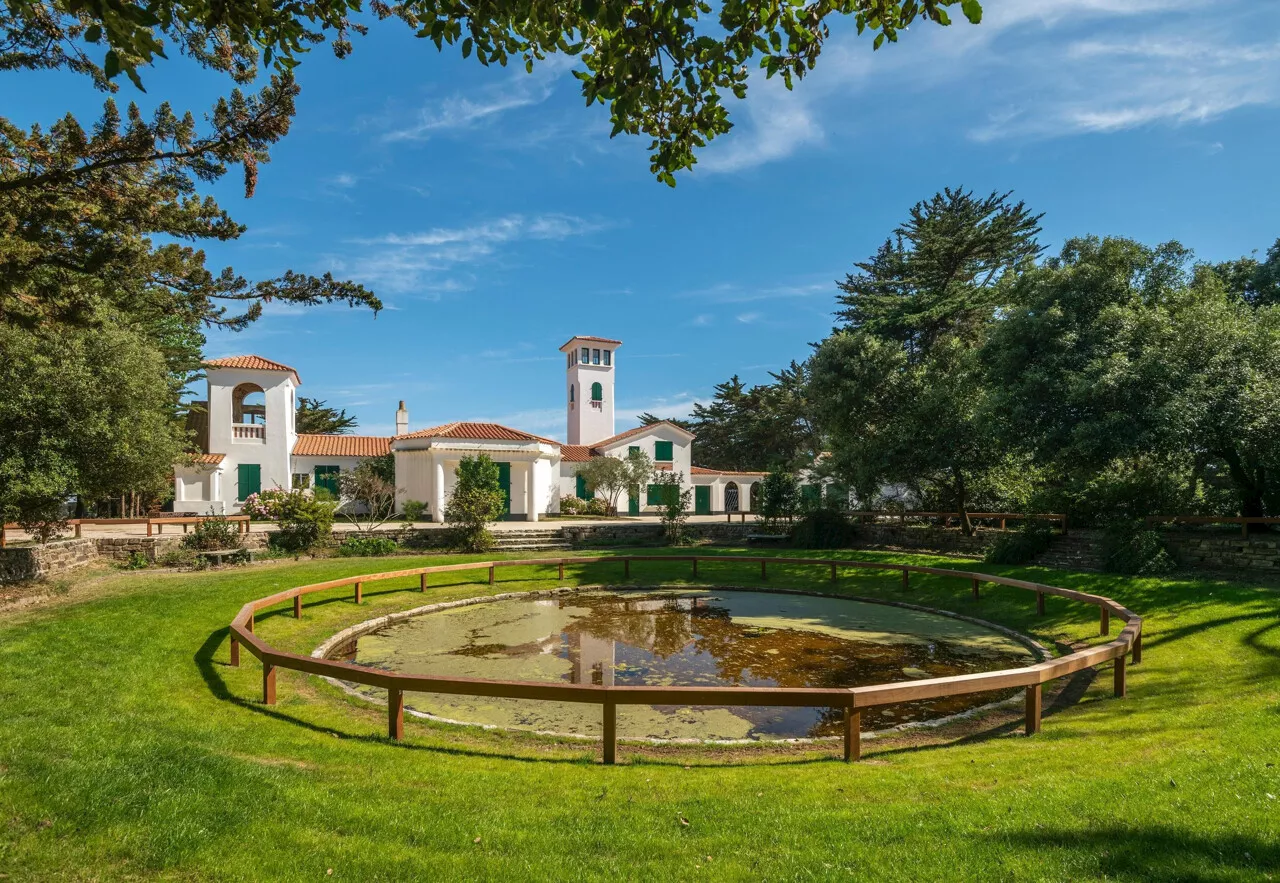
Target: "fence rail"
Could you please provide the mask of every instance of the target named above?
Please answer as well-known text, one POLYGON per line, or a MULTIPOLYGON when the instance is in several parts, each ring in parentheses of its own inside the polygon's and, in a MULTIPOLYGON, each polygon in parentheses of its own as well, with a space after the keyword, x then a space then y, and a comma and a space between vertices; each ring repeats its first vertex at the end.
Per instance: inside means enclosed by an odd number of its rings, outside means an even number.
POLYGON ((1241 526, 1242 535, 1248 537, 1249 525, 1254 524, 1268 525, 1273 524, 1280 524, 1280 517, 1240 517, 1218 516, 1153 515, 1144 517, 1145 522, 1148 527, 1161 523, 1212 524, 1237 524, 1241 526))
MULTIPOLYGON (((144 518, 106 518, 102 519, 82 518, 67 520, 67 524, 74 527, 74 536, 80 539, 82 535, 82 525, 114 526, 119 525, 146 525, 146 536, 153 536, 153 527, 156 534, 162 534, 164 525, 180 524, 186 534, 188 525, 197 524, 211 518, 223 518, 227 521, 236 523, 239 533, 248 533, 250 528, 250 515, 211 516, 160 516, 144 518)), ((5 546, 7 530, 18 530, 22 527, 16 523, 0 524, 0 549, 5 546)))
POLYGON ((1025 730, 1028 735, 1040 732, 1043 684, 1108 661, 1114 661, 1113 690, 1117 699, 1126 696, 1126 658, 1131 652, 1134 665, 1141 661, 1142 618, 1109 598, 1064 588, 971 571, 866 561, 742 556, 657 556, 570 557, 491 561, 432 566, 354 576, 289 589, 246 603, 230 623, 230 662, 239 666, 241 645, 262 663, 262 693, 264 705, 276 703, 276 673, 281 668, 378 687, 388 690, 388 737, 403 738, 405 691, 599 704, 603 712, 603 763, 614 764, 617 752, 616 711, 617 705, 725 705, 842 707, 844 760, 857 760, 861 755, 860 716, 862 709, 927 699, 1020 687, 1025 688, 1025 730), (903 591, 909 590, 911 573, 964 579, 976 600, 984 583, 1032 591, 1037 595, 1037 612, 1043 615, 1045 596, 1051 595, 1096 606, 1100 612, 1100 635, 1108 635, 1112 615, 1126 623, 1118 636, 1106 643, 1022 668, 847 688, 614 686, 494 680, 402 674, 335 660, 303 656, 274 648, 253 632, 257 612, 292 600, 294 617, 302 617, 304 595, 352 586, 355 603, 360 604, 365 583, 419 576, 419 590, 426 592, 430 574, 488 569, 489 585, 495 584, 497 568, 538 566, 555 567, 561 580, 566 565, 622 565, 624 578, 630 576, 633 563, 688 561, 696 578, 700 563, 759 565, 761 578, 767 580, 769 566, 811 566, 829 569, 831 581, 837 581, 841 570, 858 569, 901 571, 903 591))

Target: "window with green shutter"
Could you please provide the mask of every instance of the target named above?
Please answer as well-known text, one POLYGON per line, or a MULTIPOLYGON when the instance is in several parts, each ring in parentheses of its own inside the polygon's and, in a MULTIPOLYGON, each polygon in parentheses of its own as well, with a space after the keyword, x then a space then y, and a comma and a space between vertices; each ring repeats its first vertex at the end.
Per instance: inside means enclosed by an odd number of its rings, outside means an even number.
POLYGON ((585 500, 589 500, 593 497, 589 490, 585 476, 578 474, 576 477, 576 495, 578 499, 585 500))
POLYGON ((628 446, 628 455, 637 454, 641 452, 640 446, 628 446))
POLYGON ((673 462, 673 442, 669 441, 656 441, 654 445, 654 458, 655 462, 673 462))
POLYGON ((261 492, 261 464, 246 464, 242 463, 237 465, 237 500, 243 502, 248 496, 261 492))
POLYGON ((657 484, 649 484, 647 490, 646 501, 646 505, 663 505, 663 485, 657 484))
POLYGON ((603 398, 602 384, 598 382, 592 383, 591 392, 591 400, 594 402, 600 402, 603 398))
POLYGON ((340 466, 320 465, 314 468, 314 488, 319 489, 324 488, 336 499, 339 494, 338 476, 340 472, 340 466))

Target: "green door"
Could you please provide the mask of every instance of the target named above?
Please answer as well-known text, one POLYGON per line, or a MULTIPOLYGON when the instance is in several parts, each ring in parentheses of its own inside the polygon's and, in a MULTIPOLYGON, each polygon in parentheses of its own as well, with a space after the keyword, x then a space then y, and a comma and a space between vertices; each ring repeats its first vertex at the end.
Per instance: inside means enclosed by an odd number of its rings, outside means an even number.
POLYGON ((707 515, 711 514, 711 488, 708 486, 697 486, 695 489, 695 514, 702 515, 707 515))
POLYGON ((504 519, 510 515, 511 509, 511 464, 508 462, 500 462, 496 464, 499 470, 499 482, 500 488, 504 496, 504 508, 503 517, 504 519))
POLYGON ((590 500, 592 496, 588 489, 587 482, 583 475, 579 474, 576 477, 576 495, 579 500, 590 500))
POLYGON ((237 500, 243 502, 248 496, 261 492, 261 464, 238 464, 237 471, 238 482, 237 487, 237 500))
POLYGON ((629 504, 628 509, 629 515, 636 516, 640 514, 640 507, 639 492, 637 487, 633 492, 629 492, 629 504))

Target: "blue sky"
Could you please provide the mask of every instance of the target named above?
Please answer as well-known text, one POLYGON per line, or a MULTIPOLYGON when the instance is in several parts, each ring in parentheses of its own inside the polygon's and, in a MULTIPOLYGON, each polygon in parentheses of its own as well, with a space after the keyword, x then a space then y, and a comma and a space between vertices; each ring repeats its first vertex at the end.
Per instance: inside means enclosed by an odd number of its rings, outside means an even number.
MULTIPOLYGON (((760 77, 746 102, 730 103, 736 129, 713 144, 673 191, 648 174, 646 140, 610 137, 606 107, 584 108, 567 60, 554 60, 529 76, 521 69, 486 69, 411 37, 401 25, 379 24, 346 61, 316 48, 299 69, 302 91, 295 127, 262 169, 256 197, 245 201, 233 174, 215 188, 216 196, 249 231, 238 243, 208 249, 213 263, 229 263, 249 277, 330 270, 374 288, 388 305, 380 316, 341 308, 273 308, 248 332, 210 334, 208 356, 255 352, 298 368, 305 393, 357 413, 363 433, 390 434, 397 400, 406 399, 414 428, 457 419, 488 419, 563 438, 561 343, 576 332, 618 338, 618 429, 642 410, 677 417, 732 373, 759 383, 829 332, 836 280, 875 249, 913 203, 946 186, 1010 190, 1044 215, 1044 240, 1053 249, 1071 234, 1122 234, 1150 242, 1178 239, 1206 259, 1224 259, 1264 249, 1280 235, 1280 8, 1250 0, 986 0, 983 25, 918 26, 879 52, 840 25, 813 74, 790 93, 760 77)), ((102 99, 60 74, 37 74, 4 103, 11 120, 48 123, 56 110, 90 111, 102 99)), ((200 112, 226 84, 177 61, 148 72, 151 97, 121 89, 145 105, 159 97, 200 112)))

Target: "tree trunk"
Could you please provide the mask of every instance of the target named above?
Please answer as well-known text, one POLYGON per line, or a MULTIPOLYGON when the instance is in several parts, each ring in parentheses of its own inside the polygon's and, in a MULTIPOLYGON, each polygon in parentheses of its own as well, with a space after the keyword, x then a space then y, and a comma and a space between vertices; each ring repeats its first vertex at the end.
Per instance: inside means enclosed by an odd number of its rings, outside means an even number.
MULTIPOLYGON (((1228 472, 1239 494, 1241 516, 1248 518, 1266 516, 1265 500, 1268 475, 1265 467, 1260 465, 1251 470, 1242 460, 1236 451, 1230 449, 1222 452, 1222 457, 1228 468, 1228 472)), ((1267 530, 1267 526, 1263 524, 1248 525, 1249 532, 1259 532, 1267 530)))
POLYGON ((955 480, 955 493, 956 505, 959 516, 960 526, 965 536, 973 536, 973 527, 967 509, 967 503, 966 486, 962 472, 957 468, 954 472, 955 480))

